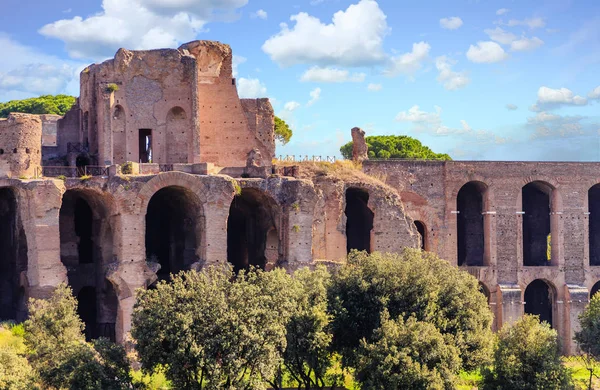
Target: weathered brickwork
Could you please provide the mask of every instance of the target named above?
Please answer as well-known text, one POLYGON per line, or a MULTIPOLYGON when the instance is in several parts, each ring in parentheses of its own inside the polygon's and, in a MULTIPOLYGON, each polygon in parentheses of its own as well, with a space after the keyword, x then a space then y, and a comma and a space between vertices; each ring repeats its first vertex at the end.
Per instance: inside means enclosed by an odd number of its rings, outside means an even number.
MULTIPOLYGON (((577 316, 588 300, 588 294, 600 280, 600 267, 590 262, 590 248, 595 248, 600 242, 590 237, 590 228, 600 217, 600 213, 589 213, 600 200, 590 189, 600 182, 599 163, 489 162, 380 161, 365 161, 364 172, 380 178, 399 192, 407 214, 413 219, 425 225, 425 248, 456 264, 459 264, 459 249, 461 245, 476 246, 481 238, 483 246, 479 266, 463 265, 466 270, 478 278, 489 293, 490 306, 496 315, 496 327, 512 322, 536 302, 525 300, 527 287, 535 280, 542 280, 549 287, 552 325, 560 332, 567 353, 576 351, 571 337, 577 328, 577 316), (547 249, 546 236, 541 225, 548 226, 550 261, 545 256, 538 267, 524 265, 524 248, 535 240, 535 229, 543 235, 544 255, 547 249), (470 187, 475 182, 482 199, 481 218, 460 219, 467 209, 458 202, 461 189, 470 187), (459 226, 480 224, 483 234, 462 235, 459 226), (538 195, 532 197, 524 187, 531 183, 538 195), (536 207, 543 210, 540 216, 536 214, 536 207)), ((471 232, 478 230, 472 226, 471 232)))
POLYGON ((0 177, 34 177, 41 164, 42 119, 37 115, 14 113, 9 115, 7 119, 0 119, 0 177))

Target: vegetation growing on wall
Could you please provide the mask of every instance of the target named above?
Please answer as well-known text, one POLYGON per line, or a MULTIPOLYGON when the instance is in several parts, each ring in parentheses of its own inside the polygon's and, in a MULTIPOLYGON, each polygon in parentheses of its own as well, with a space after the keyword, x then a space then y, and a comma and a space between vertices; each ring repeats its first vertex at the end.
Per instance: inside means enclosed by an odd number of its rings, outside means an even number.
MULTIPOLYGON (((392 158, 415 159, 442 160, 451 160, 451 157, 447 154, 434 153, 430 148, 424 145, 418 140, 408 136, 401 136, 387 135, 385 136, 368 136, 365 138, 369 152, 368 151, 369 158, 392 158)), ((349 142, 340 148, 340 152, 345 159, 352 159, 352 154, 353 142, 349 142)))
POLYGON ((21 100, 14 100, 3 103, 0 103, 0 118, 6 118, 10 112, 15 112, 37 114, 52 114, 63 115, 75 104, 76 98, 72 96, 64 95, 43 95, 43 96, 21 100))

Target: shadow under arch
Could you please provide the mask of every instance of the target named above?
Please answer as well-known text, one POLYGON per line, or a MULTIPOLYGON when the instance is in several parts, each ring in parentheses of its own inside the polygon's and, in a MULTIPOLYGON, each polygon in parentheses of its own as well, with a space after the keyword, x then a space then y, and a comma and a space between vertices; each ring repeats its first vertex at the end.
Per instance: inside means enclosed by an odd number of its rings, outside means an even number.
POLYGON ((542 279, 536 279, 527 286, 524 292, 524 297, 525 305, 524 310, 525 314, 539 315, 540 321, 545 321, 550 324, 550 326, 554 328, 553 318, 554 310, 554 306, 556 298, 556 290, 552 284, 542 279))
POLYGON ((485 183, 477 181, 471 181, 462 186, 457 195, 457 240, 458 266, 480 266, 489 265, 489 244, 486 239, 486 223, 487 214, 484 214, 487 208, 487 203, 488 187, 485 183))

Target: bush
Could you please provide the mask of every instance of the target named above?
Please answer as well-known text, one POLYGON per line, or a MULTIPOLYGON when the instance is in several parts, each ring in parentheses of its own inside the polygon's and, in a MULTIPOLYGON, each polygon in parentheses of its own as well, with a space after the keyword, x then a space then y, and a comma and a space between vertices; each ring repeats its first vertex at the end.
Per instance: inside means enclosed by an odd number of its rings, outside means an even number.
POLYGON ((525 315, 511 326, 504 326, 498 336, 498 342, 494 354, 494 371, 487 370, 484 374, 484 390, 520 389, 525 390, 544 389, 561 390, 574 389, 569 371, 562 365, 557 334, 555 330, 551 329, 549 324, 540 322, 538 316, 525 315))
POLYGON ((0 348, 0 389, 21 390, 27 390, 35 388, 34 383, 34 373, 26 358, 13 349, 7 348, 0 348))
POLYGON ((115 92, 119 90, 119 86, 117 84, 113 83, 108 83, 106 87, 106 91, 110 93, 115 92))
POLYGON ((417 321, 430 323, 452 344, 458 348, 462 368, 469 370, 489 362, 492 350, 493 335, 491 331, 492 314, 489 310, 485 296, 479 292, 479 285, 474 277, 430 253, 407 248, 402 254, 369 254, 354 251, 349 255, 348 262, 333 277, 328 294, 330 312, 332 316, 333 348, 341 354, 345 365, 356 366, 355 352, 363 339, 370 343, 374 341, 374 331, 382 326, 381 315, 386 309, 392 320, 402 319, 406 321, 412 315, 417 321))
POLYGON ((133 173, 133 163, 131 162, 126 162, 122 164, 121 165, 121 173, 125 175, 128 175, 133 173))
POLYGON ((595 294, 590 301, 589 305, 585 309, 580 315, 579 318, 581 330, 575 333, 575 339, 578 343, 582 351, 592 356, 597 360, 600 360, 600 294, 595 294))

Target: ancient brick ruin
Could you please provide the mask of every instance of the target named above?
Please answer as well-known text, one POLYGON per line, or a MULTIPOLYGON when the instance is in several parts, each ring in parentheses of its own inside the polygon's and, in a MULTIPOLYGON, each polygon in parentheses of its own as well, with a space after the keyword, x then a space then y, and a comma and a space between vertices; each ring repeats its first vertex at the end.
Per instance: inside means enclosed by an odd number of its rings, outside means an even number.
MULTIPOLYGON (((126 339, 137 288, 147 288, 174 272, 228 262, 237 270, 253 265, 266 269, 280 266, 291 270, 321 262, 344 261, 348 250, 399 252, 405 247, 419 247, 434 252, 477 277, 495 315, 495 328, 513 321, 525 312, 538 313, 560 332, 566 353, 576 352, 572 336, 578 325, 577 316, 600 285, 600 180, 596 172, 600 164, 571 163, 363 161, 363 171, 323 164, 273 165, 275 147, 273 110, 268 99, 239 99, 232 73, 232 52, 227 45, 197 40, 174 50, 130 51, 121 48, 112 60, 87 67, 81 74, 81 96, 65 117, 12 114, 0 123, 0 319, 24 319, 27 297, 46 297, 58 283, 68 282, 77 297, 88 338, 106 336, 122 342, 126 339)), ((355 151, 358 160, 366 159, 366 149, 355 151)), ((365 138, 356 128, 355 137, 365 138)))

